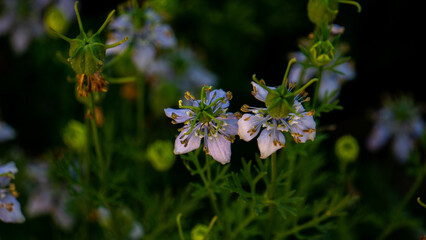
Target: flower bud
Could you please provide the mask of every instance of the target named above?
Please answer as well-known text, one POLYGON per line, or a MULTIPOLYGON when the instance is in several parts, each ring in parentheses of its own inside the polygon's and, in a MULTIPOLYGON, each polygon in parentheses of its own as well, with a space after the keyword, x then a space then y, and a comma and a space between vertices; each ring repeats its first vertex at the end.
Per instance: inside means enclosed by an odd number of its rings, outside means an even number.
POLYGON ((311 22, 312 22, 318 26, 320 26, 324 23, 328 24, 329 23, 331 22, 336 18, 338 10, 338 1, 336 0, 309 0, 308 3, 308 16, 311 22))
POLYGON ((148 146, 147 151, 147 158, 151 163, 154 168, 158 171, 166 171, 171 168, 175 160, 175 157, 173 153, 173 147, 174 147, 172 142, 167 140, 158 140, 148 146))
POLYGON ((208 226, 201 224, 197 224, 191 231, 191 240, 205 240, 208 232, 208 226))
POLYGON ((359 146, 357 141, 353 136, 349 135, 346 135, 341 137, 336 141, 335 148, 335 152, 338 158, 343 162, 352 162, 356 160, 358 156, 359 152, 359 146))
POLYGON ((69 23, 63 11, 57 7, 50 7, 46 12, 44 18, 44 23, 46 28, 52 27, 54 29, 59 33, 63 33, 67 30, 69 23))
POLYGON ((63 140, 66 145, 72 149, 78 152, 83 152, 87 144, 87 138, 86 129, 84 124, 75 120, 71 120, 65 128, 63 134, 63 140))
POLYGON ((310 51, 313 63, 317 65, 318 66, 322 66, 326 65, 331 62, 334 58, 335 53, 335 49, 331 42, 328 40, 324 41, 319 41, 314 44, 310 49, 310 51))
POLYGON ((311 22, 312 22, 318 26, 320 26, 324 24, 327 25, 332 22, 336 18, 338 11, 339 3, 354 5, 360 13, 361 9, 360 4, 354 1, 350 0, 309 0, 307 9, 308 11, 308 16, 311 22))

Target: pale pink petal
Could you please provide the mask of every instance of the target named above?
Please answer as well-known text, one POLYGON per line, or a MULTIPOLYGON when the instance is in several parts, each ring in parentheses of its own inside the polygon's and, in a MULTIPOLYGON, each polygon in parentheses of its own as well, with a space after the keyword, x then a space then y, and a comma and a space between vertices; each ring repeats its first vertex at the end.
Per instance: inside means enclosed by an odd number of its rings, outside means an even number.
POLYGON ((279 131, 271 129, 272 130, 264 129, 259 136, 257 140, 261 156, 259 158, 264 159, 268 157, 273 153, 280 149, 280 148, 284 147, 285 141, 284 135, 279 131))
POLYGON ((182 131, 180 133, 176 139, 175 141, 174 150, 174 154, 184 154, 199 148, 200 147, 201 137, 196 134, 196 129, 195 127, 189 135, 185 135, 186 132, 189 131, 190 127, 188 126, 182 131))
POLYGON ((265 118, 250 114, 244 114, 238 121, 238 133, 240 138, 246 141, 249 141, 253 139, 259 132, 261 126, 265 120, 265 118))
POLYGON ((208 137, 205 139, 207 148, 208 150, 208 154, 214 158, 212 159, 214 159, 222 164, 225 164, 230 162, 231 154, 231 142, 226 139, 225 137, 220 134, 216 134, 208 137))

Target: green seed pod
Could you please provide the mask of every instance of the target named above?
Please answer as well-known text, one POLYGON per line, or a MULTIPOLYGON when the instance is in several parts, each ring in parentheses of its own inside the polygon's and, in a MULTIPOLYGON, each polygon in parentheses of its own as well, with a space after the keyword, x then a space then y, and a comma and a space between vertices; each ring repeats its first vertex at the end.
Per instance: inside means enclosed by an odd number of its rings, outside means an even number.
POLYGON ((114 47, 119 45, 126 41, 127 37, 120 41, 114 44, 108 45, 103 44, 100 40, 98 36, 104 29, 111 18, 115 11, 114 10, 109 14, 107 18, 103 24, 95 34, 89 36, 85 33, 80 17, 78 10, 78 2, 75 2, 75 6, 74 6, 80 30, 80 34, 75 38, 71 39, 52 29, 55 34, 59 37, 70 43, 69 56, 68 62, 69 61, 73 70, 78 74, 83 74, 88 76, 92 75, 101 70, 102 67, 105 60, 106 49, 114 47))
POLYGON ((334 58, 335 53, 335 49, 332 43, 328 40, 324 41, 319 41, 314 44, 310 49, 310 51, 313 63, 317 65, 318 66, 323 66, 329 64, 334 58))
POLYGON ((63 134, 63 140, 66 145, 70 148, 80 153, 81 153, 85 150, 87 143, 87 137, 86 128, 84 124, 75 120, 70 120, 68 124, 65 128, 63 134))
POLYGON ((158 140, 148 146, 146 154, 147 159, 149 160, 154 168, 159 171, 165 171, 169 170, 172 166, 175 160, 175 157, 173 153, 173 146, 172 142, 165 140, 158 140))
POLYGON ((307 9, 308 11, 308 16, 311 22, 312 22, 318 26, 320 26, 324 23, 328 24, 332 22, 336 17, 338 12, 338 1, 336 0, 309 0, 307 9))
POLYGON ((209 230, 208 226, 206 225, 201 224, 197 224, 191 231, 191 240, 205 240, 208 232, 209 230))
POLYGON ((361 7, 359 3, 351 0, 309 0, 307 9, 309 18, 311 22, 312 22, 318 26, 322 26, 323 24, 327 25, 331 23, 336 17, 338 12, 338 8, 340 3, 353 5, 357 7, 359 13, 361 11, 361 7))
POLYGON ((359 152, 359 146, 357 141, 353 136, 349 135, 346 135, 341 137, 336 141, 335 148, 335 152, 338 158, 343 162, 352 162, 356 160, 358 156, 359 152))
POLYGON ((284 86, 282 86, 277 89, 277 91, 273 90, 270 91, 267 96, 265 100, 265 104, 271 117, 276 118, 283 118, 287 117, 290 112, 292 108, 288 107, 293 105, 294 97, 292 99, 291 97, 286 99, 281 94, 279 89, 284 86))
POLYGON ((106 51, 106 47, 95 38, 86 39, 80 35, 76 38, 82 41, 72 41, 70 44, 69 57, 68 61, 69 61, 73 70, 78 74, 82 74, 91 75, 98 71, 102 66, 105 59, 106 51))

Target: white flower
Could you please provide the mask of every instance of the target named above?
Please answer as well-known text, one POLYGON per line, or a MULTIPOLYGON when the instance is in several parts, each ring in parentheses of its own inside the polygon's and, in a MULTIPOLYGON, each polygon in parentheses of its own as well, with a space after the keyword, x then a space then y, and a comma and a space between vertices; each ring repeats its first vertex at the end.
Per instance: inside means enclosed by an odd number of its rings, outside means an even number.
MULTIPOLYGON (((271 154, 285 146, 285 138, 283 132, 290 132, 295 141, 302 144, 308 140, 314 140, 316 134, 315 130, 316 124, 313 118, 313 111, 306 112, 301 103, 303 102, 301 94, 294 97, 294 102, 292 108, 296 111, 288 113, 285 117, 272 117, 266 108, 257 108, 244 105, 241 110, 247 112, 238 121, 239 130, 238 131, 240 138, 246 141, 250 141, 260 133, 260 134, 257 140, 261 156, 260 157, 264 159, 271 155, 271 154)), ((268 91, 255 82, 252 82, 253 88, 253 96, 264 103, 268 95, 268 91)), ((274 90, 277 88, 271 87, 267 89, 274 90)), ((291 91, 291 88, 287 91, 291 91)))
POLYGON ((14 162, 10 162, 0 166, 0 220, 4 222, 11 223, 21 223, 25 221, 25 217, 23 215, 21 211, 20 203, 18 202, 16 198, 18 194, 15 189, 15 185, 10 183, 11 180, 17 172, 18 170, 14 162))
POLYGON ((406 162, 408 159, 410 154, 414 148, 415 139, 419 138, 422 134, 424 129, 424 124, 420 116, 419 110, 413 104, 410 99, 403 98, 387 103, 382 109, 377 112, 376 118, 376 122, 368 139, 367 146, 372 151, 376 151, 382 147, 393 137, 392 149, 397 159, 401 162, 406 162))
POLYGON ((203 150, 210 155, 217 161, 223 164, 229 163, 231 158, 231 143, 234 139, 234 135, 238 133, 237 117, 231 113, 226 113, 231 97, 230 92, 227 93, 221 89, 210 91, 210 88, 203 88, 201 100, 196 100, 187 92, 185 95, 186 99, 192 101, 192 106, 180 106, 182 109, 173 109, 169 108, 165 109, 166 116, 173 119, 172 124, 185 123, 184 127, 179 130, 180 132, 175 141, 174 154, 184 154, 199 148, 202 140, 204 137, 204 143, 203 150))

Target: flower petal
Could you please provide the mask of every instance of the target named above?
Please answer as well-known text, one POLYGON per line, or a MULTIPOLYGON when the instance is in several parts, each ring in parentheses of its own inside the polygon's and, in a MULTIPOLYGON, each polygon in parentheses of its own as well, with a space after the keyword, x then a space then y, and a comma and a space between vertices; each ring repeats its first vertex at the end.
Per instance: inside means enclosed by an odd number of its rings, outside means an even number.
POLYGON ((414 147, 414 142, 412 138, 407 134, 403 133, 396 135, 392 145, 393 151, 397 158, 401 163, 405 163, 408 159, 412 150, 414 147))
POLYGON ((225 164, 230 162, 231 154, 231 142, 227 140, 224 136, 220 134, 216 134, 214 137, 214 135, 210 136, 205 139, 208 152, 209 155, 213 157, 213 159, 214 159, 222 164, 225 164))
MULTIPOLYGON (((251 82, 251 83, 253 86, 253 92, 252 92, 254 97, 259 100, 263 102, 265 102, 265 100, 268 94, 268 91, 256 83, 255 82, 251 82)), ((270 87, 268 86, 269 89, 274 89, 277 87, 270 87)))
MULTIPOLYGON (((18 170, 14 162, 10 162, 1 166, 0 167, 0 174, 10 173, 14 175, 15 174, 19 171, 18 170)), ((11 177, 6 176, 2 176, 1 178, 0 176, 0 187, 8 185, 10 183, 11 177)))
MULTIPOLYGON (((224 98, 224 102, 220 104, 218 102, 218 107, 219 105, 221 109, 224 109, 229 107, 229 102, 226 97, 227 95, 227 94, 224 90, 220 89, 217 89, 210 92, 209 93, 206 97, 206 104, 208 105, 220 98, 224 98)), ((217 109, 218 108, 213 108, 214 113, 217 109)))
POLYGON ((266 119, 259 116, 260 115, 244 114, 238 121, 238 133, 240 138, 246 141, 249 141, 253 139, 259 133, 260 127, 266 119))
POLYGON ((369 137, 368 140, 367 145, 370 150, 374 151, 379 149, 380 148, 387 142, 391 135, 391 130, 387 125, 377 123, 373 128, 372 132, 369 137))
POLYGON ((174 148, 174 154, 182 154, 187 153, 196 149, 200 147, 201 137, 196 134, 196 132, 197 128, 195 127, 189 135, 185 135, 185 134, 188 130, 189 132, 190 126, 186 126, 183 131, 181 131, 177 138, 176 137, 174 148))
POLYGON ((260 159, 264 159, 268 157, 273 153, 279 149, 283 147, 284 147, 285 141, 284 135, 279 131, 273 129, 269 130, 268 129, 264 129, 261 133, 257 140, 259 149, 261 154, 260 159))
POLYGON ((222 130, 226 135, 231 135, 233 136, 238 134, 238 118, 232 113, 227 113, 227 114, 216 118, 220 121, 223 121, 224 123, 222 130))
POLYGON ((137 44, 134 49, 134 53, 132 55, 132 60, 136 67, 139 71, 144 72, 148 70, 154 60, 155 54, 156 52, 154 46, 153 46, 149 44, 137 44))
POLYGON ((25 218, 22 213, 20 204, 12 194, 7 194, 6 196, 0 199, 0 220, 7 223, 21 223, 25 221, 25 218))
POLYGON ((187 109, 177 109, 167 108, 165 109, 164 109, 166 116, 173 119, 176 123, 182 123, 186 121, 191 118, 193 117, 189 115, 193 112, 187 109))

